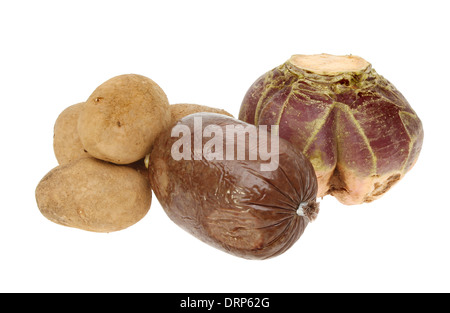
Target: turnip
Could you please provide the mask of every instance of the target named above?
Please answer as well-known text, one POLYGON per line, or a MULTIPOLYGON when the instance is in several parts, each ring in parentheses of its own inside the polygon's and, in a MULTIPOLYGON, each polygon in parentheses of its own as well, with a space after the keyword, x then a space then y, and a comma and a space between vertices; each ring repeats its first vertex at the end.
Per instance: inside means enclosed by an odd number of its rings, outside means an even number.
POLYGON ((263 75, 254 82, 244 97, 238 119, 257 125, 279 125, 279 134, 301 150, 313 164, 319 183, 318 197, 331 194, 344 204, 358 204, 375 200, 385 193, 411 169, 418 158, 423 143, 423 130, 421 121, 406 99, 392 84, 373 69, 370 63, 358 56, 337 56, 326 54, 317 55, 294 55, 286 62, 263 75))

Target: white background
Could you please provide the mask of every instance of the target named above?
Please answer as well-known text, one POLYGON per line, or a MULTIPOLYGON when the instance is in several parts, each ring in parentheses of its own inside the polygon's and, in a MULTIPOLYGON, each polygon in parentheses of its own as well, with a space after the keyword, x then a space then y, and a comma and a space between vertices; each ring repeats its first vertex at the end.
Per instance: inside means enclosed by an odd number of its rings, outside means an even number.
POLYGON ((1 179, 0 240, 0 292, 445 292, 450 292, 450 207, 448 198, 450 103, 448 1, 198 1, 2 1, 0 5, 1 179), (344 206, 331 197, 323 198, 318 219, 308 226, 302 238, 286 253, 270 260, 254 261, 240 259, 208 246, 186 233, 170 221, 154 196, 150 211, 141 221, 126 230, 107 234, 93 233, 54 224, 43 217, 37 208, 34 192, 39 180, 57 164, 52 147, 53 125, 58 114, 68 106, 85 100, 99 84, 118 74, 135 73, 150 77, 164 89, 171 103, 188 102, 222 108, 237 116, 242 99, 249 86, 261 75, 297 53, 355 54, 364 58, 403 93, 422 120, 425 132, 423 150, 415 167, 379 201, 358 206, 344 206))

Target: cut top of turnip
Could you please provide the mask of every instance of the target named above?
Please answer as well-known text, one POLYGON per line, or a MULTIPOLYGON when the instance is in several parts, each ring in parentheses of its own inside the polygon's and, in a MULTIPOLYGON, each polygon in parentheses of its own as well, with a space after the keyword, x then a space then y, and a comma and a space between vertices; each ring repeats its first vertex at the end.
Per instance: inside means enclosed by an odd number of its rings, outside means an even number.
POLYGON ((296 54, 290 58, 289 62, 296 67, 307 71, 322 75, 334 75, 353 72, 365 72, 371 65, 371 64, 359 56, 351 55, 338 56, 327 54, 320 54, 308 55, 296 54))

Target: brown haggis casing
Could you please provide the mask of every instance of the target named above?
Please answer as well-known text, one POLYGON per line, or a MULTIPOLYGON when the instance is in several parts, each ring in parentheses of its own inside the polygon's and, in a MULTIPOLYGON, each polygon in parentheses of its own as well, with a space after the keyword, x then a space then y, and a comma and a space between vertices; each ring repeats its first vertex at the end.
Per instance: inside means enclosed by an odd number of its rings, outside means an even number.
MULTIPOLYGON (((181 138, 171 136, 171 128, 158 136, 150 155, 149 176, 154 193, 171 220, 191 234, 203 241, 230 254, 249 259, 265 259, 281 254, 293 245, 304 231, 309 221, 313 221, 318 212, 318 206, 316 202, 317 182, 313 167, 305 157, 287 141, 279 139, 279 165, 274 171, 261 171, 260 164, 269 162, 259 159, 249 160, 249 147, 249 135, 244 142, 234 139, 234 154, 242 148, 247 152, 244 160, 231 159, 227 158, 207 160, 203 152, 199 160, 195 160, 194 130, 195 118, 200 116, 202 123, 201 133, 209 125, 217 125, 223 132, 225 139, 226 125, 239 125, 256 129, 256 127, 225 115, 210 113, 196 113, 183 118, 176 124, 187 127, 190 131, 189 139, 191 143, 189 153, 190 159, 174 160, 171 151, 175 142, 181 138)), ((212 138, 202 136, 202 147, 212 138)), ((219 147, 226 151, 226 140, 222 140, 219 147)))
POLYGON ((375 200, 385 193, 413 167, 419 155, 423 140, 423 128, 420 120, 403 95, 387 80, 375 72, 370 63, 356 56, 334 56, 323 54, 314 56, 294 55, 288 61, 263 75, 255 81, 246 94, 242 102, 239 119, 255 125, 279 125, 280 136, 299 148, 309 158, 315 169, 319 185, 318 197, 331 194, 344 204, 358 204, 375 200), (343 70, 341 64, 348 68, 343 70))

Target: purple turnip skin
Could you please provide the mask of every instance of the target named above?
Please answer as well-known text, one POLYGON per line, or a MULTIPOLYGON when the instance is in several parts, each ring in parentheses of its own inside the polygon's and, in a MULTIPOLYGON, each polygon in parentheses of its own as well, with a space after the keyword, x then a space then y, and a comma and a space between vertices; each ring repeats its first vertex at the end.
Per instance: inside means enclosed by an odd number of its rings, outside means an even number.
POLYGON ((294 144, 309 158, 315 169, 319 184, 318 196, 333 195, 342 203, 350 205, 373 201, 385 193, 409 171, 417 160, 423 143, 423 130, 421 121, 402 94, 388 81, 376 72, 369 63, 359 70, 321 73, 294 66, 293 58, 263 75, 254 82, 244 97, 238 119, 257 125, 279 125, 279 135, 294 144))

